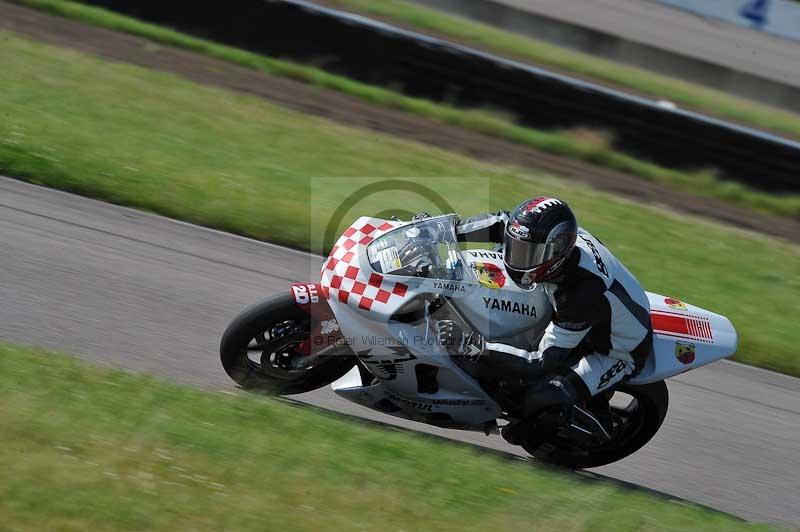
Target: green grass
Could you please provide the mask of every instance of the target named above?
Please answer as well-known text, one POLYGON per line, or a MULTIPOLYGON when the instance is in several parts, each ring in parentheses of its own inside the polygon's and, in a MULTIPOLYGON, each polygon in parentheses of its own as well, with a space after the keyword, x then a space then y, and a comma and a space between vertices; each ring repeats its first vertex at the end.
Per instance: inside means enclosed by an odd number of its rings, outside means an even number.
MULTIPOLYGON (((580 160, 708 197, 721 199, 740 206, 771 214, 800 218, 800 195, 775 195, 759 191, 737 182, 722 180, 716 177, 713 170, 702 170, 687 172, 670 169, 614 150, 607 138, 595 135, 588 139, 583 135, 570 132, 549 132, 522 127, 502 116, 482 111, 470 111, 407 96, 329 73, 317 68, 275 59, 200 39, 108 11, 64 0, 18 0, 24 4, 77 20, 145 37, 154 41, 188 49, 274 75, 287 77, 317 86, 342 92, 371 103, 398 109, 413 114, 524 144, 546 152, 580 160)), ((376 2, 374 9, 383 3, 376 2)))
MULTIPOLYGON (((171 75, 0 35, 0 172, 43 184, 298 248, 316 249, 332 212, 359 186, 384 179, 410 176, 444 196, 463 216, 513 206, 524 198, 543 193, 561 196, 572 204, 584 226, 602 238, 649 290, 683 299, 730 317, 742 336, 737 360, 800 376, 800 328, 796 327, 800 296, 800 248, 766 237, 702 221, 691 216, 636 204, 587 187, 529 171, 481 163, 459 155, 367 131, 357 130, 272 105, 253 97, 194 84, 171 75)), ((430 203, 409 193, 384 192, 351 208, 343 222, 386 209, 437 211, 430 203)))
POLYGON ((544 66, 629 89, 657 99, 663 99, 724 118, 800 138, 800 115, 699 85, 557 46, 538 40, 503 30, 462 17, 448 14, 402 0, 324 0, 329 4, 393 22, 424 32, 433 32, 476 47, 544 66))
POLYGON ((0 429, 4 443, 0 448, 0 529, 20 531, 225 530, 245 531, 392 530, 481 531, 485 530, 638 531, 767 531, 768 527, 741 523, 732 517, 691 505, 677 504, 607 482, 593 481, 518 462, 514 463, 437 439, 382 428, 256 396, 205 392, 119 371, 91 367, 67 357, 31 349, 0 345, 0 429))

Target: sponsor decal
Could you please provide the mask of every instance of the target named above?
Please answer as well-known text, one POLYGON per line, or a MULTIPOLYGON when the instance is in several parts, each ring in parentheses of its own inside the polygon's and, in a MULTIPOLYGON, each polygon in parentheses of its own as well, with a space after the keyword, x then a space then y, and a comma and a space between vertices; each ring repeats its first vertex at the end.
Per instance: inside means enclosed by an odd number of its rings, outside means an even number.
POLYGON ((315 304, 319 302, 319 297, 316 286, 312 284, 293 284, 291 287, 296 303, 300 305, 304 305, 310 303, 315 304))
POLYGON ((594 257, 595 262, 598 269, 603 275, 607 277, 609 276, 607 268, 602 259, 601 255, 592 241, 583 235, 579 235, 581 239, 585 242, 592 252, 594 257))
POLYGON ((472 266, 481 285, 493 289, 498 289, 503 287, 506 282, 506 276, 499 266, 491 263, 479 262, 475 262, 472 266))
POLYGON ((519 222, 515 220, 508 226, 508 231, 513 235, 523 239, 528 238, 530 233, 529 228, 523 226, 519 224, 519 222))
POLYGON ((513 313, 536 318, 537 314, 535 306, 512 301, 483 297, 483 301, 487 310, 496 310, 509 313, 513 313))
POLYGON ((688 308, 686 304, 679 300, 671 298, 665 298, 664 303, 670 308, 674 310, 686 311, 688 308))
POLYGON ((338 322, 334 319, 330 320, 322 320, 320 328, 320 333, 324 335, 333 333, 334 332, 339 331, 339 326, 338 322))
POLYGON ((401 269, 402 264, 399 258, 399 253, 397 248, 393 246, 385 249, 378 249, 374 247, 368 247, 369 256, 369 260, 374 269, 382 273, 389 273, 401 269))
POLYGON ((465 292, 465 287, 462 285, 456 283, 450 282, 434 281, 433 284, 435 289, 454 292, 465 292))
POLYGON ((678 361, 685 365, 691 364, 695 361, 696 355, 696 348, 695 344, 689 342, 677 341, 676 344, 675 355, 678 361))
POLYGON ((386 395, 390 400, 398 404, 413 408, 417 410, 428 412, 432 412, 433 405, 429 403, 425 403, 421 401, 408 399, 397 395, 387 390, 386 395))
POLYGON ((598 390, 602 389, 610 383, 611 379, 621 372, 625 369, 625 362, 619 361, 603 374, 600 378, 598 386, 598 390))
POLYGON ((419 410, 431 412, 434 406, 457 406, 461 407, 476 406, 482 406, 486 404, 486 400, 478 399, 424 399, 418 398, 410 399, 396 394, 386 390, 386 394, 389 399, 397 403, 405 405, 419 410))
POLYGON ((395 380, 399 374, 404 372, 404 363, 417 359, 406 346, 389 346, 388 348, 392 353, 393 357, 385 358, 382 355, 379 359, 377 355, 370 355, 369 350, 365 353, 359 351, 359 357, 364 363, 368 365, 371 372, 378 378, 384 380, 395 380))

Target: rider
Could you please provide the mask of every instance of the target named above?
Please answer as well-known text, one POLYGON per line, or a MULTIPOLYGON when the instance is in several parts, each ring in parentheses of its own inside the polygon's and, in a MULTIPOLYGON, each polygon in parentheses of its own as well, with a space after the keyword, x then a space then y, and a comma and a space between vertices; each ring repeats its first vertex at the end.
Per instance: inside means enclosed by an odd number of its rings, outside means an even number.
MULTIPOLYGON (((487 360, 536 376, 523 394, 521 423, 504 426, 503 437, 518 445, 535 426, 538 435, 549 426, 553 432, 566 423, 570 406, 590 401, 641 370, 651 350, 652 336, 648 300, 638 281, 597 238, 578 226, 574 215, 565 202, 555 198, 541 197, 521 203, 511 214, 503 211, 460 221, 457 231, 459 240, 469 242, 493 242, 502 245, 505 267, 510 278, 523 290, 532 290, 541 283, 554 309, 552 321, 548 325, 536 351, 530 351, 485 339, 477 333, 464 331, 452 320, 440 320, 437 325, 439 340, 453 354, 483 352, 487 360)), ((608 437, 605 424, 589 414, 597 429, 608 437)))

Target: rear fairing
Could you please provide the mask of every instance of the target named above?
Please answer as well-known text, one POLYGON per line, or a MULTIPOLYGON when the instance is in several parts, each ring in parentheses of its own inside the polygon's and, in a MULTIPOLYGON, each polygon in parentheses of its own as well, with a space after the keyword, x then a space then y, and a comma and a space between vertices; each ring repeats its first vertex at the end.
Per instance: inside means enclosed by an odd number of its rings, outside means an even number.
POLYGON ((725 317, 675 299, 647 292, 651 310, 651 320, 654 332, 653 350, 644 368, 637 377, 630 381, 634 384, 644 384, 663 380, 732 355, 736 352, 738 340, 737 334, 731 322, 725 317))

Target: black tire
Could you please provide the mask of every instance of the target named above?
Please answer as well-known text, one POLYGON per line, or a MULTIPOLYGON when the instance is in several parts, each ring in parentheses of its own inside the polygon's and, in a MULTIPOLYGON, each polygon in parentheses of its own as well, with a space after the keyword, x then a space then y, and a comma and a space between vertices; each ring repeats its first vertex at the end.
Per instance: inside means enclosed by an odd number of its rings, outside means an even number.
MULTIPOLYGON (((524 444, 522 446, 527 452, 537 458, 556 465, 572 469, 594 468, 615 462, 632 454, 642 447, 657 433, 667 414, 669 399, 667 385, 662 381, 639 386, 623 383, 615 390, 631 396, 635 399, 636 414, 635 423, 618 435, 608 444, 590 451, 584 451, 573 448, 557 448, 543 454, 538 448, 530 448, 524 444)), ((634 405, 632 401, 628 408, 634 405)))
POLYGON ((248 346, 260 336, 267 342, 289 346, 280 348, 281 354, 291 357, 293 340, 296 345, 310 334, 314 319, 296 306, 293 296, 289 294, 275 296, 257 304, 238 315, 230 324, 223 335, 220 346, 221 362, 228 375, 243 388, 273 395, 288 395, 304 393, 320 388, 336 380, 348 372, 356 363, 351 350, 347 347, 340 348, 309 368, 293 370, 272 366, 265 368, 248 357, 248 346), (283 337, 266 339, 266 334, 270 334, 274 327, 290 322, 294 332, 283 337))

